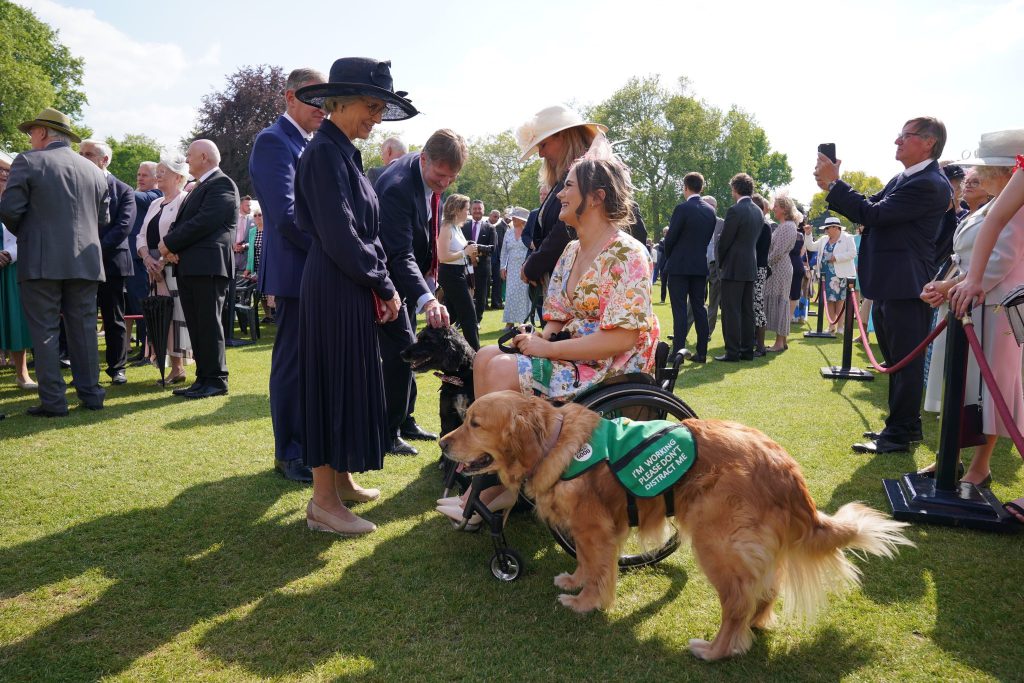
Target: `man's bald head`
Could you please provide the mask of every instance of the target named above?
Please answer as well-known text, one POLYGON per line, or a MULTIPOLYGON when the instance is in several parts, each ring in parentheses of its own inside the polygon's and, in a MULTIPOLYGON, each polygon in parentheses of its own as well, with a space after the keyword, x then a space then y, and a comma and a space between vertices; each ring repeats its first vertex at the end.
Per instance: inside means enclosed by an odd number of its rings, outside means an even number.
POLYGON ((219 165, 221 158, 219 150, 213 141, 206 139, 197 139, 190 144, 186 156, 186 161, 188 162, 190 174, 197 180, 206 173, 219 165))

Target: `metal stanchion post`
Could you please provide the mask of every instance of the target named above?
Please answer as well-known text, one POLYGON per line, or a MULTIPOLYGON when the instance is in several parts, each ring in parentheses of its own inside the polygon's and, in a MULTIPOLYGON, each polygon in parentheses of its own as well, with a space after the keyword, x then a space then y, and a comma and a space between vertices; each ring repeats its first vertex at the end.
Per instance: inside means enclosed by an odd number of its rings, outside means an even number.
POLYGON ((959 460, 962 405, 965 393, 968 346, 962 325, 951 311, 947 320, 947 341, 944 374, 945 385, 942 399, 939 448, 936 459, 936 469, 934 479, 913 472, 904 474, 900 480, 882 480, 895 519, 899 520, 995 531, 1016 531, 1015 524, 1007 523, 1000 502, 988 489, 957 481, 957 464, 959 460))
POLYGON ((817 317, 817 332, 804 332, 804 338, 821 338, 834 339, 835 335, 830 332, 823 332, 823 325, 824 321, 827 316, 826 305, 825 282, 825 277, 822 275, 819 285, 819 291, 817 317))
POLYGON ((852 361, 852 352, 853 336, 855 328, 854 321, 854 311, 853 306, 857 305, 856 296, 856 283, 851 277, 847 284, 847 293, 845 305, 845 317, 844 322, 845 332, 843 340, 842 357, 842 367, 833 366, 823 367, 820 370, 822 376, 827 379, 848 379, 866 381, 871 381, 875 378, 873 374, 863 369, 851 367, 852 361))

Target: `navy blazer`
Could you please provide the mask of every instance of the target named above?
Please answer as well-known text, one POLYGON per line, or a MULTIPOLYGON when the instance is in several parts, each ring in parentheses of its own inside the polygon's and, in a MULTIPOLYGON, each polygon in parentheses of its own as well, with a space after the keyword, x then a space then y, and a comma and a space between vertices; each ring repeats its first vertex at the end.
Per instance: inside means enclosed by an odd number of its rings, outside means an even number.
POLYGON ((426 191, 420 169, 420 152, 412 152, 391 162, 380 175, 375 186, 380 208, 380 240, 387 256, 387 263, 391 281, 411 310, 415 310, 417 302, 425 294, 430 292, 423 275, 431 268, 435 246, 428 217, 426 191))
POLYGON ((136 205, 133 189, 108 172, 106 178, 110 203, 110 222, 99 226, 99 232, 105 273, 109 275, 128 276, 134 274, 133 261, 128 239, 136 218, 136 205))
POLYGON ((249 170, 254 192, 263 213, 264 223, 261 255, 258 266, 258 285, 261 292, 276 296, 298 298, 305 261, 312 238, 297 225, 295 214, 295 176, 298 160, 307 143, 296 127, 282 115, 276 122, 261 131, 255 139, 249 162, 249 170))
POLYGON ((749 198, 742 198, 727 211, 717 248, 717 260, 721 280, 755 281, 757 272, 756 245, 765 223, 764 214, 749 198))
POLYGON ((864 226, 858 260, 858 277, 865 297, 874 300, 899 299, 917 299, 925 284, 931 281, 934 271, 934 249, 939 226, 951 199, 952 191, 937 162, 933 161, 923 170, 901 181, 902 174, 895 176, 881 192, 867 199, 840 179, 827 194, 826 201, 831 209, 864 226))
POLYGON ((716 224, 716 216, 714 210, 700 199, 699 195, 695 194, 675 208, 669 223, 669 230, 664 240, 663 251, 665 256, 662 271, 669 275, 707 276, 709 272, 706 257, 707 247, 711 240, 716 224))
POLYGON ((234 271, 234 255, 232 250, 240 201, 237 188, 233 180, 217 168, 212 174, 194 188, 179 206, 177 217, 163 240, 166 247, 181 258, 174 271, 179 276, 218 276, 232 278, 234 271))
POLYGON ((564 188, 564 181, 559 181, 551 190, 541 207, 532 234, 535 250, 525 261, 521 271, 531 282, 540 282, 543 277, 551 274, 566 246, 575 236, 559 218, 561 203, 556 196, 564 188))
POLYGON ((329 119, 325 119, 319 130, 306 148, 297 166, 295 182, 296 198, 296 217, 299 225, 311 238, 311 274, 317 272, 313 264, 325 257, 346 277, 359 286, 373 290, 385 301, 390 300, 395 292, 386 267, 384 251, 378 238, 379 218, 377 198, 363 172, 361 155, 344 133, 329 119))

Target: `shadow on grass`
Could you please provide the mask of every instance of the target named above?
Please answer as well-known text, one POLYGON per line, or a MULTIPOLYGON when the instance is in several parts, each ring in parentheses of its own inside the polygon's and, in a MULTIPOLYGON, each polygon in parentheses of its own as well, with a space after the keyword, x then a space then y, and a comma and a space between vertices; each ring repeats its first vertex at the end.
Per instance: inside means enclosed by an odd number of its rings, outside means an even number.
POLYGON ((58 582, 96 570, 112 583, 93 600, 25 637, 0 648, 0 680, 93 680, 125 670, 132 662, 204 620, 251 601, 291 581, 319 570, 324 563, 320 556, 335 538, 301 533, 295 524, 283 526, 276 519, 260 519, 291 486, 265 474, 223 479, 187 488, 165 507, 141 509, 100 518, 43 538, 0 550, 0 597, 9 598, 49 587, 58 582))
POLYGON ((181 430, 195 428, 198 419, 204 427, 210 427, 254 420, 264 419, 269 413, 269 399, 267 394, 229 394, 213 412, 199 416, 192 415, 175 421, 169 422, 165 425, 167 429, 181 430))

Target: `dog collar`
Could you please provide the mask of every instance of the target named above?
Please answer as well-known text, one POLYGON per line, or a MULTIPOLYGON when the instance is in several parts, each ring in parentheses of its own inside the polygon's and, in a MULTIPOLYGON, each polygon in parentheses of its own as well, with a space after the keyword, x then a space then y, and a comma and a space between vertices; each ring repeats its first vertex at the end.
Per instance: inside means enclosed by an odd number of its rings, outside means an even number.
POLYGON ((544 445, 540 456, 535 464, 522 480, 522 484, 525 484, 528 480, 532 479, 545 457, 556 445, 563 425, 564 417, 560 412, 556 416, 556 423, 554 431, 544 445))
POLYGON ((448 375, 438 371, 434 371, 434 376, 440 379, 442 383, 445 383, 460 387, 464 387, 464 380, 456 376, 448 375))

